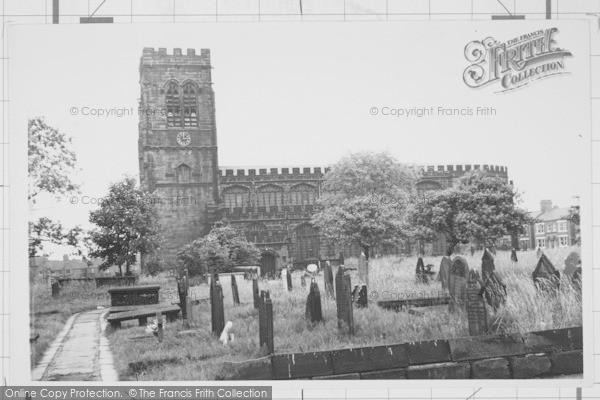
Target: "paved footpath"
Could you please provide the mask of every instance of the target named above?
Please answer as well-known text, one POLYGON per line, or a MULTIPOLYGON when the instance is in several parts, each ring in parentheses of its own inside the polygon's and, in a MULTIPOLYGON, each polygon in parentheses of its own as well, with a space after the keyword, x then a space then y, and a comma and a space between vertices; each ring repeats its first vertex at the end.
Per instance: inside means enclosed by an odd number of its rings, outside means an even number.
POLYGON ((53 343, 46 351, 42 360, 32 373, 32 380, 59 381, 118 381, 118 376, 115 370, 107 339, 104 334, 106 323, 105 319, 106 309, 77 313, 69 319, 61 332, 53 343))

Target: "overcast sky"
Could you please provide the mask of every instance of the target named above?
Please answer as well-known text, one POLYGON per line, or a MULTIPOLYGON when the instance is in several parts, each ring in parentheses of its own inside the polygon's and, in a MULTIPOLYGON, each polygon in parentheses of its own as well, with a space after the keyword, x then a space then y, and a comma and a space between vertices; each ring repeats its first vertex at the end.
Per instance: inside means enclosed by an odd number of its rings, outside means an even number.
MULTIPOLYGON (((137 109, 139 96, 139 61, 143 47, 183 48, 211 49, 220 166, 323 166, 333 163, 346 153, 363 150, 389 151, 401 161, 425 165, 468 164, 488 164, 508 166, 509 177, 523 194, 521 206, 531 210, 538 209, 540 199, 550 199, 560 207, 577 203, 572 197, 582 195, 582 182, 589 172, 589 54, 587 25, 571 21, 538 21, 515 23, 400 22, 380 23, 210 24, 196 25, 153 25, 75 26, 31 26, 12 29, 10 39, 11 133, 26 135, 27 118, 45 116, 47 123, 72 137, 80 170, 75 180, 82 184, 82 196, 103 197, 109 185, 126 174, 138 175, 138 114, 120 117, 81 116, 83 107, 98 109, 137 109), (567 75, 540 80, 523 89, 499 94, 497 84, 475 90, 466 86, 461 77, 468 64, 462 51, 468 42, 492 36, 500 42, 553 25, 561 28, 556 37, 559 46, 570 50, 575 56, 566 59, 567 75), (479 106, 496 108, 496 116, 462 116, 407 118, 381 115, 383 107, 395 108, 432 107, 475 109, 479 106), (371 107, 378 107, 379 114, 371 115, 371 107), (78 116, 71 115, 72 107, 78 108, 78 116)), ((89 228, 88 216, 91 206, 47 199, 38 203, 36 215, 46 215, 61 220, 67 227, 78 224, 89 228)))

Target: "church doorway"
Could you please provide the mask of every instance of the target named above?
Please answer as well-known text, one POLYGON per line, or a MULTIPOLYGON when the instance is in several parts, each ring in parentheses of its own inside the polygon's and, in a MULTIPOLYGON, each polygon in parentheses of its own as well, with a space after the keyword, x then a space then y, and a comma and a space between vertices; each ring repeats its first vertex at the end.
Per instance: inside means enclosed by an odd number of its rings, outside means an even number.
POLYGON ((276 269, 276 259, 274 254, 270 253, 262 253, 260 261, 260 266, 261 276, 267 276, 274 277, 276 269))

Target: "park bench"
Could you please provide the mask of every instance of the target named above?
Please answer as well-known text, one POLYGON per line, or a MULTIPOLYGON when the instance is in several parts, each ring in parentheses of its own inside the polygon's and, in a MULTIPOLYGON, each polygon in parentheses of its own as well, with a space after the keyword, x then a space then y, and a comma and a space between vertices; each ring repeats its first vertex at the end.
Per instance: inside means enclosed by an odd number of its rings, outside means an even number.
POLYGON ((125 306, 146 305, 159 304, 159 296, 158 294, 160 287, 159 285, 147 285, 145 286, 134 286, 114 288, 108 290, 111 296, 111 306, 125 306))
POLYGON ((139 326, 144 326, 147 322, 147 318, 154 316, 159 312, 166 315, 167 321, 171 322, 175 320, 179 312, 181 311, 179 307, 175 305, 166 305, 164 306, 151 306, 133 310, 131 311, 119 312, 110 314, 107 320, 113 329, 117 329, 121 327, 121 322, 136 319, 139 321, 139 326))

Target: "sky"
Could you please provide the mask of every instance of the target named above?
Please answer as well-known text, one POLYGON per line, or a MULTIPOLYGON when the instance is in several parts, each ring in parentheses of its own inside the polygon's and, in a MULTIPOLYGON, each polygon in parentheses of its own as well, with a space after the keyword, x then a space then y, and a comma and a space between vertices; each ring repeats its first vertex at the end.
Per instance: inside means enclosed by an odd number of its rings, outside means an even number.
MULTIPOLYGON (((82 185, 76 205, 65 199, 42 198, 31 212, 33 217, 45 215, 62 221, 65 226, 81 225, 89 229, 88 212, 95 208, 91 200, 105 195, 110 183, 138 172, 138 136, 139 62, 143 47, 166 47, 169 54, 176 48, 211 49, 220 166, 324 166, 334 163, 342 156, 355 151, 389 151, 401 162, 429 165, 464 164, 487 164, 507 166, 509 177, 522 194, 522 208, 537 210, 543 198, 563 207, 578 203, 574 196, 588 195, 583 185, 589 172, 589 53, 587 25, 574 21, 482 22, 463 24, 447 21, 418 23, 405 21, 384 23, 240 23, 157 25, 145 24, 104 26, 38 26, 14 27, 9 38, 10 126, 15 145, 11 156, 24 161, 11 171, 14 176, 26 172, 24 136, 29 117, 44 116, 47 123, 72 137, 80 168, 74 179, 82 185), (469 63, 464 56, 465 44, 491 36, 501 41, 551 26, 558 26, 557 43, 574 54, 565 60, 568 74, 537 81, 522 89, 498 94, 499 85, 473 89, 466 86, 461 76, 469 63), (426 108, 463 109, 493 106, 495 115, 401 117, 384 114, 396 109, 426 108), (113 110, 113 116, 81 115, 92 110, 113 110), (115 117, 116 110, 133 108, 134 114, 115 117)), ((52 249, 52 258, 61 259, 63 249, 52 249)), ((25 186, 26 178, 15 181, 25 186)))

